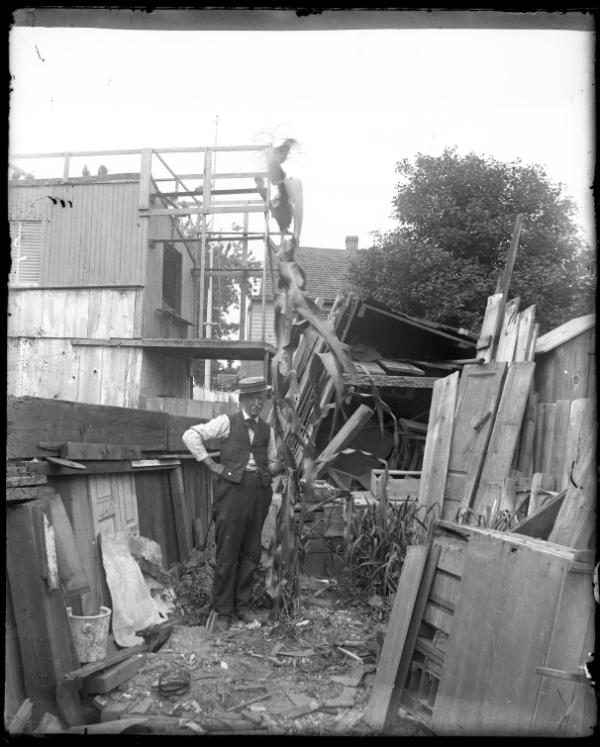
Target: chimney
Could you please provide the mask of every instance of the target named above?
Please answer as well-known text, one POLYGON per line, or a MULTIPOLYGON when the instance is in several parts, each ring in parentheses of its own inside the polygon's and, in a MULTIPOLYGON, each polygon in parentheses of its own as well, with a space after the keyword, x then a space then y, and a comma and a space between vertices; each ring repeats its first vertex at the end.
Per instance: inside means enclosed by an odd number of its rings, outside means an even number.
POLYGON ((356 256, 358 251, 358 236, 348 235, 345 238, 345 245, 347 256, 346 261, 348 265, 356 260, 356 256))

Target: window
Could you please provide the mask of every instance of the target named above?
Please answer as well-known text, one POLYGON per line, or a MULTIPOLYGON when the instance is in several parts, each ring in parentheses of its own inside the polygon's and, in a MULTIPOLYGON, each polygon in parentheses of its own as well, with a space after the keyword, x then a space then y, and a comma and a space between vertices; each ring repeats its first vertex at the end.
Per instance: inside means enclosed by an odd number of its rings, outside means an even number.
POLYGON ((172 244, 164 242, 163 247, 163 273, 162 288, 163 308, 167 309, 179 315, 181 312, 181 292, 182 270, 182 258, 180 253, 176 250, 172 244))
POLYGON ((11 243, 11 257, 12 261, 9 279, 10 283, 17 285, 39 285, 40 279, 41 255, 41 221, 10 221, 11 243))

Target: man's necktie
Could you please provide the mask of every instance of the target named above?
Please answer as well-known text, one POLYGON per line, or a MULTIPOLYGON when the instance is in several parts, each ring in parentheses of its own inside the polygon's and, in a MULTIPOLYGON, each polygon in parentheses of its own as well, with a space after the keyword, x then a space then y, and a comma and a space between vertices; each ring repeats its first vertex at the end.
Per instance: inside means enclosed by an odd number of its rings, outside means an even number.
POLYGON ((246 424, 249 429, 253 431, 255 431, 257 427, 257 421, 254 419, 250 418, 246 420, 246 424))

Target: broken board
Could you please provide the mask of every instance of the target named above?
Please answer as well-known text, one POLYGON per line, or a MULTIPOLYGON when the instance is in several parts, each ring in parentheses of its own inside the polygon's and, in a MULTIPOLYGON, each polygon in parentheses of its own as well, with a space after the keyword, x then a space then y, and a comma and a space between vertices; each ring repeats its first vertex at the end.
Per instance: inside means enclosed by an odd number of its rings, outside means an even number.
POLYGON ((397 588, 374 684, 365 714, 365 721, 375 729, 382 730, 388 717, 388 711, 396 681, 400 660, 410 623, 429 549, 429 545, 416 545, 408 547, 397 588))
POLYGON ((438 505, 438 516, 440 516, 443 502, 447 475, 458 388, 459 374, 456 372, 438 380, 434 386, 431 406, 430 410, 419 491, 419 504, 428 507, 434 505, 438 505))
POLYGON ((504 480, 509 474, 533 378, 535 362, 520 362, 510 364, 484 459, 480 478, 475 491, 472 508, 476 514, 483 514, 488 508, 493 512, 500 504, 504 480))

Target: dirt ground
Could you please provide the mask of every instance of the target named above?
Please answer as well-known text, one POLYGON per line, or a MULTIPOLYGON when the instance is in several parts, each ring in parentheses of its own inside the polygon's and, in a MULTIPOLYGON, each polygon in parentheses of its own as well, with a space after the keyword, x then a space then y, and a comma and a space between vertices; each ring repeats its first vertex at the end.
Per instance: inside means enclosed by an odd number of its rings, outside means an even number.
MULTIPOLYGON (((307 735, 369 735, 373 732, 362 719, 374 678, 378 649, 377 630, 382 630, 388 612, 379 598, 368 600, 357 598, 342 582, 304 577, 302 582, 299 616, 282 621, 248 625, 238 622, 225 633, 208 633, 203 626, 176 626, 166 644, 155 653, 147 653, 144 665, 132 678, 102 698, 106 712, 116 708, 121 719, 147 717, 146 722, 129 726, 129 732, 160 731, 164 733, 206 733, 307 735), (171 676, 189 681, 189 687, 182 693, 165 697, 159 693, 159 684, 171 676)), ((402 710, 385 733, 401 736, 425 736, 430 732, 402 710)))

